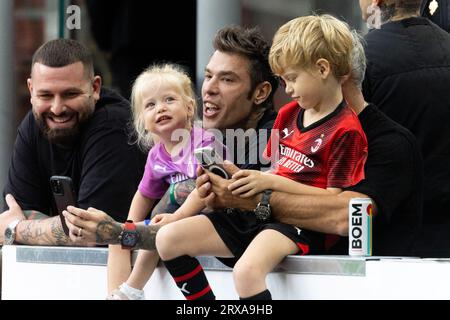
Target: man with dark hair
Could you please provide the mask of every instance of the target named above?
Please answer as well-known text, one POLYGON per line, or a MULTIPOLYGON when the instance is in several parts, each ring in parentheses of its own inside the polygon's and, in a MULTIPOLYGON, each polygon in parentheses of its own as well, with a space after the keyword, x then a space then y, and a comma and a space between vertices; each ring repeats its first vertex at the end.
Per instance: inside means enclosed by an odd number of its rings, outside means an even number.
MULTIPOLYGON (((248 29, 238 26, 227 26, 217 31, 213 43, 214 51, 205 70, 204 79, 202 87, 203 109, 203 128, 220 131, 224 141, 231 153, 234 162, 242 169, 252 169, 259 170, 263 166, 262 155, 268 140, 276 115, 273 109, 273 95, 278 85, 277 79, 271 71, 268 61, 270 46, 257 28, 248 29)), ((176 184, 165 194, 153 211, 152 216, 158 213, 174 212, 183 202, 195 187, 195 180, 187 180, 176 184)), ((109 260, 108 263, 122 266, 121 270, 116 268, 108 274, 108 291, 111 292, 127 279, 131 268, 130 262, 123 259, 121 263, 109 260)), ((120 250, 120 245, 114 249, 120 250)))
POLYGON ((37 50, 33 57, 30 77, 27 81, 31 97, 32 109, 19 126, 6 185, 4 190, 7 206, 0 216, 0 243, 18 243, 32 245, 69 245, 73 244, 63 231, 60 218, 54 210, 49 178, 54 175, 71 177, 77 197, 77 205, 85 209, 91 206, 105 209, 119 221, 125 220, 129 205, 142 175, 145 157, 137 148, 129 143, 128 123, 131 119, 131 112, 129 103, 119 95, 106 89, 101 89, 101 78, 94 75, 91 53, 77 41, 66 39, 58 39, 46 43, 37 50), (8 237, 4 238, 6 228, 8 237))
POLYGON ((448 124, 450 117, 450 35, 429 20, 419 16, 421 0, 382 0, 372 1, 360 1, 364 18, 370 3, 378 5, 381 15, 381 28, 370 31, 366 36, 366 54, 368 63, 362 91, 366 100, 373 103, 388 116, 411 131, 417 139, 424 161, 424 183, 423 230, 414 254, 424 257, 450 257, 450 215, 448 211, 450 204, 450 138, 450 128, 448 124))
MULTIPOLYGON (((347 102, 357 113, 367 137, 370 151, 364 168, 366 179, 354 186, 350 187, 338 195, 301 195, 284 192, 274 192, 266 199, 270 204, 272 217, 276 220, 310 230, 343 236, 329 253, 334 254, 348 254, 348 207, 351 198, 371 198, 373 205, 373 255, 411 255, 413 242, 421 224, 422 181, 423 175, 421 157, 415 140, 411 133, 384 115, 373 105, 365 102, 361 90, 361 84, 365 69, 365 59, 363 47, 355 35, 355 47, 352 56, 352 77, 343 84, 343 94, 347 102)), ((120 235, 124 228, 123 224, 116 222, 104 212, 93 209, 87 211, 71 207, 66 215, 72 239, 77 240, 76 233, 79 228, 83 228, 84 241, 90 241, 103 244, 120 242, 120 235)), ((210 173, 199 173, 197 180, 197 191, 212 208, 238 208, 249 211, 242 214, 252 214, 263 198, 262 193, 248 198, 242 198, 231 193, 228 187, 233 180, 226 180, 210 173)), ((135 244, 136 249, 155 250, 155 237, 160 226, 154 225, 136 225, 136 232, 140 235, 135 244)), ((225 168, 231 175, 239 169, 232 164, 225 164, 225 168)), ((186 235, 185 239, 189 239, 190 235, 186 235)))
POLYGON ((226 144, 231 151, 237 151, 235 147, 238 134, 244 130, 253 129, 248 136, 245 152, 234 152, 234 162, 242 168, 260 169, 260 161, 252 161, 256 155, 261 155, 268 140, 262 142, 262 146, 259 145, 259 130, 266 131, 271 129, 276 115, 273 110, 273 95, 277 88, 278 83, 269 66, 268 57, 270 47, 257 29, 247 29, 237 26, 231 26, 220 29, 217 33, 213 43, 215 51, 205 69, 204 79, 202 87, 203 107, 203 126, 207 129, 219 129, 224 136, 226 144))

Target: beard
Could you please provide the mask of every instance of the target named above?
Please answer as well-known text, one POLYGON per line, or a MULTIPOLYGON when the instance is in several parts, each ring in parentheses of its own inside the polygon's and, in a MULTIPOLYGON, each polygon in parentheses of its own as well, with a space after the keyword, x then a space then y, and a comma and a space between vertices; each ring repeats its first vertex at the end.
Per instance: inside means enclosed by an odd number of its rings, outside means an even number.
MULTIPOLYGON (((59 129, 50 128, 46 122, 46 118, 54 115, 50 112, 47 112, 40 114, 37 113, 33 110, 34 117, 38 126, 46 139, 49 140, 50 143, 60 145, 70 145, 74 143, 77 139, 80 133, 80 127, 89 120, 93 113, 95 108, 95 101, 94 103, 90 103, 83 108, 79 112, 75 112, 76 122, 72 127, 68 128, 59 129)), ((64 112, 59 116, 64 116, 70 112, 64 112)))

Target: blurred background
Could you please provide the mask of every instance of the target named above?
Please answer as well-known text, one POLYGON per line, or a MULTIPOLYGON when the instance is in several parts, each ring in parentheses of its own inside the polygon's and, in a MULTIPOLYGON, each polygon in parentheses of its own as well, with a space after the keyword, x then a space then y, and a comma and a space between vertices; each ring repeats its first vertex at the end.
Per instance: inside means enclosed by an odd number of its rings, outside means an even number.
MULTIPOLYGON (((367 30, 361 18, 358 0, 181 0, 150 1, 134 0, 2 0, 0 5, 0 190, 3 190, 9 164, 17 126, 31 107, 26 81, 29 76, 32 55, 39 46, 46 41, 60 37, 71 38, 81 41, 94 52, 96 72, 103 77, 104 85, 116 89, 128 98, 133 79, 147 66, 155 62, 171 61, 185 66, 197 85, 197 93, 200 90, 204 69, 212 52, 212 40, 217 29, 230 24, 238 24, 249 27, 258 26, 267 39, 271 40, 278 27, 293 18, 314 13, 330 13, 346 21, 354 28, 365 34, 367 30)), ((276 105, 281 106, 287 99, 283 92, 276 92, 276 105)), ((4 199, 0 199, 2 209, 4 199)))

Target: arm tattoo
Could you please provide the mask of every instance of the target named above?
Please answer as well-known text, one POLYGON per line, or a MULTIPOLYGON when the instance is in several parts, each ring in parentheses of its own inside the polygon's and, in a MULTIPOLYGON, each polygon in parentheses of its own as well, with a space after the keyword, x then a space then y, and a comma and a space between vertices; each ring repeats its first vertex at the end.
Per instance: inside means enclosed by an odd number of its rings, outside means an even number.
POLYGON ((55 239, 56 245, 71 245, 71 242, 69 237, 65 234, 61 224, 59 220, 58 222, 56 219, 52 221, 51 226, 51 233, 54 239, 55 239))
POLYGON ((99 244, 115 244, 119 243, 119 236, 122 230, 122 226, 121 224, 116 222, 111 219, 112 220, 104 220, 100 222, 99 223, 97 227, 96 234, 96 243, 99 244))
POLYGON ((179 206, 183 204, 189 194, 194 190, 196 186, 195 184, 195 180, 189 179, 175 184, 174 191, 174 196, 176 201, 178 205, 172 204, 170 200, 170 192, 168 189, 167 191, 152 211, 152 219, 156 215, 162 213, 172 213, 177 210, 179 206))
POLYGON ((167 213, 170 212, 170 206, 171 208, 170 200, 169 189, 160 200, 157 205, 156 205, 152 211, 151 217, 153 218, 155 215, 163 213, 167 213))
POLYGON ((23 214, 24 214, 27 220, 38 220, 40 219, 49 218, 49 216, 44 214, 45 213, 40 212, 36 210, 23 210, 23 214))
POLYGON ((138 242, 134 249, 155 250, 156 248, 155 242, 156 236, 157 233, 161 226, 153 225, 146 226, 138 225, 137 228, 138 234, 139 232, 139 237, 138 242))
POLYGON ((180 205, 184 203, 188 196, 195 188, 196 187, 195 180, 191 179, 181 182, 176 184, 175 187, 174 192, 175 198, 178 204, 180 205))
POLYGON ((69 240, 62 230, 62 228, 58 218, 56 219, 52 219, 29 220, 24 222, 25 225, 23 230, 20 233, 21 244, 40 245, 69 245, 69 240))
MULTIPOLYGON (((122 231, 122 224, 116 222, 112 220, 104 220, 98 223, 96 234, 96 244, 119 244, 119 237, 122 231)), ((139 233, 139 238, 136 246, 132 249, 156 250, 155 241, 157 232, 161 227, 152 225, 149 226, 137 225, 137 232, 139 233)))

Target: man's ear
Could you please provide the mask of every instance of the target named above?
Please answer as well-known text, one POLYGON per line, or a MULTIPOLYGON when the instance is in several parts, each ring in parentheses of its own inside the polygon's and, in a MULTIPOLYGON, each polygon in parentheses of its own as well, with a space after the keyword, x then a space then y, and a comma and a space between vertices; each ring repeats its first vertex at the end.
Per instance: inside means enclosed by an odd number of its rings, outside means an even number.
POLYGON ((32 80, 33 79, 29 78, 27 80, 28 91, 29 89, 30 95, 32 95, 32 88, 33 90, 32 80))
POLYGON ((253 103, 257 105, 259 105, 263 103, 269 96, 272 90, 272 86, 271 85, 268 81, 264 81, 264 82, 260 84, 257 86, 253 95, 253 103))
POLYGON ((102 81, 100 76, 95 76, 92 82, 93 95, 93 99, 94 97, 95 101, 98 101, 100 98, 100 93, 102 81))
POLYGON ((33 104, 32 99, 33 101, 33 89, 32 80, 33 79, 29 78, 27 80, 27 85, 30 95, 30 103, 33 104))
POLYGON ((331 68, 330 64, 327 59, 319 58, 316 63, 316 67, 319 73, 319 75, 322 79, 326 79, 330 73, 331 72, 331 68))

